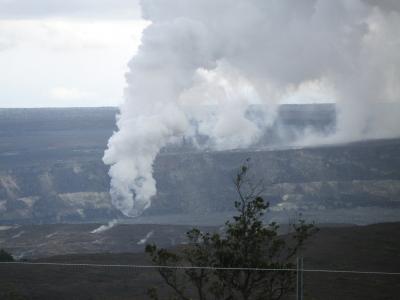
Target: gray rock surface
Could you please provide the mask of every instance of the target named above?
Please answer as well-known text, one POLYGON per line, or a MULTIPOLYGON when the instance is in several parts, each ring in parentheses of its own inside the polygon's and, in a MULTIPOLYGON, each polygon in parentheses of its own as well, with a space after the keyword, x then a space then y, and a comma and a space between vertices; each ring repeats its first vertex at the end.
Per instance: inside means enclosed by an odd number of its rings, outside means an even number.
MULTIPOLYGON (((219 224, 223 216, 230 215, 235 197, 232 179, 238 167, 249 156, 255 176, 262 178, 265 189, 264 197, 271 203, 271 212, 275 217, 286 218, 299 212, 311 218, 328 222, 367 223, 378 221, 400 220, 400 139, 366 141, 348 144, 307 148, 294 148, 282 147, 279 137, 273 132, 266 132, 265 139, 253 149, 237 151, 200 152, 189 146, 165 149, 157 158, 154 169, 158 192, 151 206, 139 220, 144 222, 219 224)), ((115 108, 88 108, 84 109, 0 109, 0 223, 6 224, 19 223, 96 222, 124 217, 112 205, 108 192, 109 180, 106 166, 100 161, 108 139, 114 129, 115 108)), ((322 132, 331 130, 334 126, 334 107, 327 105, 301 106, 292 105, 282 108, 275 127, 286 131, 287 135, 302 129, 311 127, 322 132)))

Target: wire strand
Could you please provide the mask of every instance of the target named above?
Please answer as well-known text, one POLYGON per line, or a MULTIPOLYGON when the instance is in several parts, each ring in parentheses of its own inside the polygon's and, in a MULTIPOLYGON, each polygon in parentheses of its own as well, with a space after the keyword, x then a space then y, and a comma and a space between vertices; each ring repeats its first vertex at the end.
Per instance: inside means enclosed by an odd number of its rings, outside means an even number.
MULTIPOLYGON (((63 263, 41 262, 0 262, 0 265, 24 265, 47 266, 81 267, 88 267, 111 268, 126 268, 149 269, 181 269, 185 270, 190 269, 216 270, 249 271, 257 271, 266 272, 270 271, 293 272, 297 272, 297 269, 293 268, 255 268, 233 267, 222 267, 200 266, 176 266, 154 265, 143 265, 121 264, 101 264, 79 263, 63 263)), ((400 272, 367 271, 351 270, 320 269, 302 269, 303 272, 318 273, 336 273, 359 274, 389 275, 395 276, 400 275, 400 272)))

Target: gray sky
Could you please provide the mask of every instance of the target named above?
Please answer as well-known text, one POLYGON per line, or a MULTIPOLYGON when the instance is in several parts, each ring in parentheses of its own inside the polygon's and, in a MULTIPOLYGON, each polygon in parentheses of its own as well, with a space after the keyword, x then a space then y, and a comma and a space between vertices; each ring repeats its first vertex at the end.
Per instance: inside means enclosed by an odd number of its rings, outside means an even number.
MULTIPOLYGON (((124 76, 128 69, 127 64, 137 50, 143 29, 150 24, 141 18, 141 11, 138 0, 0 0, 0 107, 54 107, 77 106, 104 106, 117 105, 123 102, 123 91, 126 83, 124 76)), ((306 102, 332 102, 331 93, 313 82, 306 82, 297 92, 287 99, 287 102, 301 103, 306 102)), ((145 1, 147 8, 144 15, 149 13, 165 17, 175 13, 170 1, 145 1)), ((400 0, 363 0, 364 2, 388 12, 400 12, 400 0)), ((238 24, 240 17, 233 21, 238 24)), ((229 0, 226 5, 230 6, 229 0)))
POLYGON ((142 30, 148 24, 140 18, 140 8, 136 0, 29 0, 0 0, 0 107, 27 107, 94 106, 117 105, 122 102, 122 94, 125 83, 124 74, 127 70, 126 64, 135 53, 139 44, 142 30))

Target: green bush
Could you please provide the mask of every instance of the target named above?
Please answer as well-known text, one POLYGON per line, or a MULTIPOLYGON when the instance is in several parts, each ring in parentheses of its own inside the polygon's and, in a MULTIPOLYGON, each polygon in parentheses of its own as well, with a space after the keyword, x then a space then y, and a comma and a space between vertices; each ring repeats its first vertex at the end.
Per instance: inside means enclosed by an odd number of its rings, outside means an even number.
POLYGON ((14 260, 13 256, 9 253, 2 249, 0 249, 0 262, 13 262, 14 260))
MULTIPOLYGON (((243 164, 233 182, 238 195, 238 200, 233 203, 238 213, 231 221, 227 221, 223 231, 219 233, 204 233, 197 229, 193 229, 187 233, 189 244, 179 251, 170 251, 166 249, 160 249, 154 244, 146 246, 146 250, 155 265, 177 267, 181 266, 212 267, 210 268, 197 268, 180 270, 176 268, 159 268, 158 271, 164 281, 171 289, 170 299, 179 299, 183 300, 196 299, 202 300, 209 299, 254 299, 277 300, 292 292, 295 286, 295 271, 256 271, 250 269, 295 269, 294 261, 305 242, 317 229, 303 220, 291 225, 293 231, 287 236, 278 235, 279 225, 274 222, 265 225, 263 217, 269 205, 261 196, 263 192, 261 181, 248 175, 249 161, 243 164)), ((148 294, 153 299, 160 299, 156 288, 151 288, 148 294)))

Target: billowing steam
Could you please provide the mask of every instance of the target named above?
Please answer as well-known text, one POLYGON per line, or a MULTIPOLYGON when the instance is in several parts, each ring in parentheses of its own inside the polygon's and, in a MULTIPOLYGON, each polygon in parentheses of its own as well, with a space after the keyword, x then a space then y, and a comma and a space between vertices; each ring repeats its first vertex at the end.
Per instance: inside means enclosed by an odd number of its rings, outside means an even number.
POLYGON ((145 29, 139 51, 129 64, 125 102, 121 107, 117 122, 118 130, 110 139, 103 161, 110 166, 112 202, 126 215, 135 216, 150 206, 152 197, 156 194, 156 185, 153 175, 153 163, 160 150, 168 144, 179 143, 183 137, 202 147, 221 149, 246 147, 257 141, 265 129, 273 123, 277 105, 309 84, 318 86, 337 102, 339 111, 337 132, 333 139, 342 141, 373 137, 398 136, 400 131, 399 112, 389 115, 380 109, 379 103, 398 101, 400 92, 400 5, 398 1, 348 0, 234 0, 147 0, 142 3, 143 16, 152 23, 145 29), (249 108, 255 104, 262 104, 263 118, 249 118, 249 108), (197 136, 207 137, 203 142, 197 140, 197 136))

